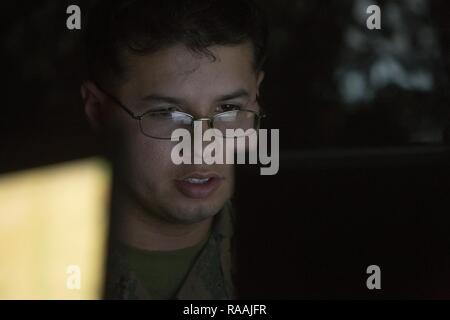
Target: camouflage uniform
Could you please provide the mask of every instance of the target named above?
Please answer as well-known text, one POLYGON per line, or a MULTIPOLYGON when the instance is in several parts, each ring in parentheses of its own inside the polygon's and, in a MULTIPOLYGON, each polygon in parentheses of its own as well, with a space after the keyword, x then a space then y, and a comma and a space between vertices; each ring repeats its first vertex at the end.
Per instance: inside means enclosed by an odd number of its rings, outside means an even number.
MULTIPOLYGON (((181 287, 173 299, 182 300, 210 299, 214 300, 235 299, 235 290, 233 284, 233 264, 232 247, 233 225, 234 220, 231 204, 227 203, 221 211, 216 215, 210 236, 181 287)), ((117 250, 112 250, 106 285, 105 299, 152 299, 138 278, 129 267, 122 253, 117 250)))

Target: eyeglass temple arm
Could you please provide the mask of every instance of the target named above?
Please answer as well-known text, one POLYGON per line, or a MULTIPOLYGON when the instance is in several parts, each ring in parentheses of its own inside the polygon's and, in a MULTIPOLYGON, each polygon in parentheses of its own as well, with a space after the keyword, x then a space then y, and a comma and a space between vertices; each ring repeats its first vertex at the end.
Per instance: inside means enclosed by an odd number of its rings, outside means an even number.
POLYGON ((107 96, 123 109, 126 112, 133 118, 137 120, 141 120, 141 116, 138 116, 127 107, 121 103, 121 101, 104 89, 96 82, 94 82, 95 84, 98 88, 100 90, 107 96))

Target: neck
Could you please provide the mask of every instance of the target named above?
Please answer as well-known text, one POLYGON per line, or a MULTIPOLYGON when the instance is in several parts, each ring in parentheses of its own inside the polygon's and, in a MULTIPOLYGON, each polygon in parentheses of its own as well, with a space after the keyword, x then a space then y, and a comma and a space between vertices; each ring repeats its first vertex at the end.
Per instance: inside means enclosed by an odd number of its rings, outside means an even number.
POLYGON ((191 224, 184 224, 168 221, 142 207, 121 188, 115 188, 113 199, 114 216, 114 228, 115 236, 121 242, 129 246, 140 249, 150 251, 171 251, 194 246, 204 240, 208 234, 212 224, 213 217, 200 222, 191 224))

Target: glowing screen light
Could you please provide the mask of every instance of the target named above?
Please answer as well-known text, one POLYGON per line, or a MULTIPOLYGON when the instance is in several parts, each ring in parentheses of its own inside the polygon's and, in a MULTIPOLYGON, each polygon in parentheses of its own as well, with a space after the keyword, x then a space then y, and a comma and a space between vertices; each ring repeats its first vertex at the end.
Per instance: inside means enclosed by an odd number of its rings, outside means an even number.
POLYGON ((45 167, 0 175, 0 299, 97 299, 101 298, 105 259, 111 177, 109 164, 101 158, 91 158, 45 167))

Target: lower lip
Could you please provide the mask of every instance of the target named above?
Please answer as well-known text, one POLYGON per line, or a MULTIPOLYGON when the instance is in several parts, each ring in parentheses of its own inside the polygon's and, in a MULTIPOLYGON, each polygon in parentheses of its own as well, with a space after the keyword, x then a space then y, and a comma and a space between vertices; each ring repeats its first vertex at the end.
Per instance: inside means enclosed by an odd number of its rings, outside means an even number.
POLYGON ((202 199, 206 198, 211 195, 214 191, 218 189, 223 179, 217 178, 211 178, 208 182, 201 184, 196 184, 183 180, 175 180, 175 184, 178 190, 184 195, 190 198, 197 199, 202 199))

